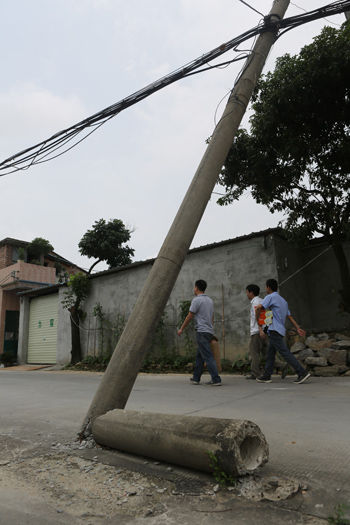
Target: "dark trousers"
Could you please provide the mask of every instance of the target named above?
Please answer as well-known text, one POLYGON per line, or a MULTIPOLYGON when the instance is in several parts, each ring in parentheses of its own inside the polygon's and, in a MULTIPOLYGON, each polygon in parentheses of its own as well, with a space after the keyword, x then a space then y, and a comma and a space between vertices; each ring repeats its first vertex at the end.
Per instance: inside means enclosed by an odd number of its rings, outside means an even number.
POLYGON ((261 361, 264 356, 265 358, 266 350, 266 339, 268 338, 263 339, 259 334, 254 334, 250 336, 249 351, 249 358, 251 362, 251 374, 256 377, 259 377, 261 374, 261 361))
POLYGON ((306 371, 301 365, 295 357, 290 351, 287 346, 282 335, 275 331, 268 331, 269 339, 269 345, 266 362, 265 371, 265 375, 271 376, 273 372, 276 352, 280 354, 288 364, 292 366, 298 375, 304 375, 306 371))
POLYGON ((213 337, 213 335, 209 333, 201 332, 196 332, 196 338, 198 346, 195 365, 193 375, 193 379, 199 382, 203 371, 204 364, 206 361, 208 372, 210 373, 211 377, 214 382, 218 382, 222 380, 218 374, 216 363, 211 350, 210 343, 213 337))

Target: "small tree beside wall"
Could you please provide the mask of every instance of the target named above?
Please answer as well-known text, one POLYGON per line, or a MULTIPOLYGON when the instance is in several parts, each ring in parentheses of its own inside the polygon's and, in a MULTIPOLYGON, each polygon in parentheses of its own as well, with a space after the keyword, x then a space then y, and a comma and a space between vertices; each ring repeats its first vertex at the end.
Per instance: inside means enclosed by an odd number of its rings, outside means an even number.
POLYGON ((81 272, 78 273, 70 276, 67 284, 68 289, 65 293, 65 297, 62 302, 63 307, 69 311, 71 324, 71 364, 74 365, 82 360, 82 356, 80 336, 80 320, 84 317, 84 313, 80 306, 86 298, 89 292, 90 282, 87 275, 81 272))

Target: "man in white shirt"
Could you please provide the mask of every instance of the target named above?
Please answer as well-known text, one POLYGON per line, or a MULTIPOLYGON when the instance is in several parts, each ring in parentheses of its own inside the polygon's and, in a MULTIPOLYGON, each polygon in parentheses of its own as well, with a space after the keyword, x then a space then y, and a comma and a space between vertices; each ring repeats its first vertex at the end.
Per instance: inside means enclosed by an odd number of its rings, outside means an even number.
POLYGON ((249 352, 249 356, 251 363, 251 374, 246 376, 246 379, 255 379, 261 376, 261 362, 266 344, 266 337, 262 327, 257 323, 255 308, 262 303, 263 299, 259 297, 260 289, 258 285, 250 284, 246 288, 246 293, 251 305, 250 312, 250 333, 249 352))

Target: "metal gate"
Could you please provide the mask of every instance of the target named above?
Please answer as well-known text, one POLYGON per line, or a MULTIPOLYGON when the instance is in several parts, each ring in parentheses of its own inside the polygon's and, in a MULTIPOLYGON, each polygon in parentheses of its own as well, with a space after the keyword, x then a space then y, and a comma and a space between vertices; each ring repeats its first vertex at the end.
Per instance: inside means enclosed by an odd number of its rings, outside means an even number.
POLYGON ((28 347, 27 362, 31 364, 56 364, 57 329, 58 307, 58 294, 54 293, 46 296, 32 298, 30 304, 29 327, 28 347))

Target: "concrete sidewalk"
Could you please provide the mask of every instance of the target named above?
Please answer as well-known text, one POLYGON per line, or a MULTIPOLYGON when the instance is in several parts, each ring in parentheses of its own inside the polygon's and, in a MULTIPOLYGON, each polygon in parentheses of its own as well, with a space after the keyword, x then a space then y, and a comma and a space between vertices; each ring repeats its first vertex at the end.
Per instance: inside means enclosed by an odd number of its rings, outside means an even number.
POLYGON ((1 366, 0 369, 1 372, 9 372, 28 371, 34 371, 42 369, 52 369, 52 365, 35 365, 23 364, 25 365, 20 365, 5 367, 1 366))
MULTIPOLYGON (((233 502, 237 511, 240 504, 242 521, 233 521, 234 511, 222 510, 223 514, 218 514, 220 523, 258 523, 259 513, 264 509, 264 517, 271 523, 312 523, 304 520, 317 516, 324 518, 334 514, 336 505, 350 502, 350 450, 349 446, 350 414, 350 378, 314 378, 302 385, 295 385, 289 377, 283 381, 276 377, 271 384, 259 384, 239 376, 223 375, 223 387, 218 388, 202 385, 194 386, 189 383, 189 376, 179 375, 158 375, 140 374, 126 408, 147 411, 191 415, 249 419, 258 424, 264 433, 270 446, 270 461, 262 471, 263 475, 295 477, 305 482, 311 488, 303 496, 288 500, 278 507, 265 506, 233 502), (278 514, 283 511, 296 513, 294 522, 278 514)), ((0 372, 1 419, 0 440, 2 448, 1 460, 31 453, 30 451, 49 450, 53 442, 66 442, 74 439, 102 374, 67 372, 55 372, 44 369, 29 373, 24 371, 0 372)), ((201 521, 194 521, 191 513, 185 518, 183 508, 173 508, 173 516, 182 516, 184 523, 207 523, 201 513, 201 521)), ((133 469, 145 472, 150 465, 145 465, 143 459, 133 458, 133 469)), ((123 461, 115 452, 113 460, 102 451, 98 451, 102 461, 123 461)), ((166 469, 152 465, 151 474, 162 476, 166 469)), ((97 453, 93 451, 81 451, 81 455, 87 457, 97 453)), ((155 518, 148 518, 147 524, 162 523, 155 518)), ((61 517, 57 515, 57 523, 61 523, 61 517)), ((193 479, 194 473, 185 474, 193 479)), ((11 513, 17 510, 11 506, 11 513)))

